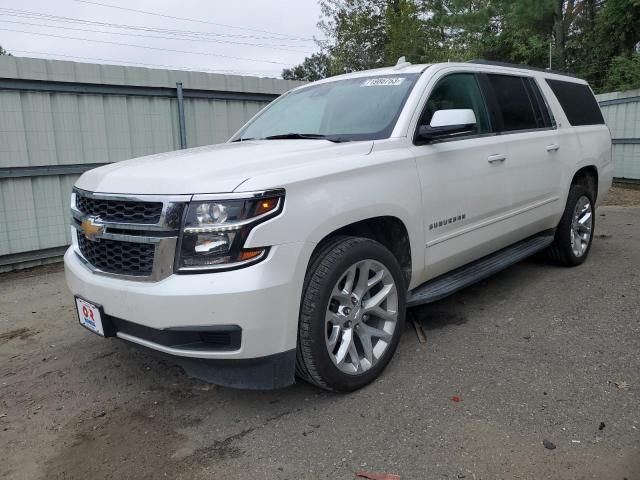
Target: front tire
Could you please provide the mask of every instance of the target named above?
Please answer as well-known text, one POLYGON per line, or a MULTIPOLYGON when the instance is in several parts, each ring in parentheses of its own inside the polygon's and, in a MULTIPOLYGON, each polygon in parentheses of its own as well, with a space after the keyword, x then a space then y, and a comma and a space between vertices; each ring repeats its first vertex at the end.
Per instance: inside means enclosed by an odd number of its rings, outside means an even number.
POLYGON ((588 256, 592 243, 595 226, 595 215, 593 191, 585 185, 573 184, 570 190, 565 210, 557 229, 554 242, 549 249, 549 255, 554 262, 563 266, 576 266, 582 264, 588 256))
POLYGON ((312 258, 305 279, 300 313, 296 371, 299 377, 326 390, 346 392, 361 388, 374 380, 388 364, 395 351, 404 327, 406 304, 406 290, 401 269, 396 259, 384 246, 370 239, 351 237, 343 237, 331 241, 312 258))

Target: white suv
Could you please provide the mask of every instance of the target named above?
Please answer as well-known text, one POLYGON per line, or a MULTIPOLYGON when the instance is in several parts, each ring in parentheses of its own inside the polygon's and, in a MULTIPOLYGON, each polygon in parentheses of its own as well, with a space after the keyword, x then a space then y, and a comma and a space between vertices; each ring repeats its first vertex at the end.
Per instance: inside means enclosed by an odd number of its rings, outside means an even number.
POLYGON ((249 388, 278 388, 293 383, 296 376, 328 390, 351 391, 372 382, 390 361, 403 331, 406 307, 435 301, 545 248, 559 265, 574 266, 586 260, 593 237, 596 207, 612 184, 611 136, 587 82, 546 71, 475 62, 420 65, 400 63, 395 67, 344 75, 305 85, 282 96, 250 120, 228 143, 150 156, 102 167, 83 174, 72 194, 72 244, 65 256, 67 282, 75 297, 81 324, 103 336, 113 336, 172 356, 190 374, 218 384, 249 388))

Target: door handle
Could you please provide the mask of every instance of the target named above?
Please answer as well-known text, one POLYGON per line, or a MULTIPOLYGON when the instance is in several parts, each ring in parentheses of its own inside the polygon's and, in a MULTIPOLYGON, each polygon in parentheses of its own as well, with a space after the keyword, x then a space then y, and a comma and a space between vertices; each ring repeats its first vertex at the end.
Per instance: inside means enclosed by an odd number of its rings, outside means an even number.
POLYGON ((560 145, 556 144, 551 144, 546 147, 546 151, 549 152, 557 151, 560 149, 560 145))
POLYGON ((496 154, 492 155, 488 155, 488 162, 492 164, 505 161, 507 157, 505 154, 496 154))

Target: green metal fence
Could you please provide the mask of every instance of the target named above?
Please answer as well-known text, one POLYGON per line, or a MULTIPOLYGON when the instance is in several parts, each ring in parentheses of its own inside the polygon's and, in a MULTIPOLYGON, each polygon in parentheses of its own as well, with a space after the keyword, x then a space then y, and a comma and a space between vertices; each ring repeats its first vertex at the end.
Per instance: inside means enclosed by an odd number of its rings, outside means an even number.
MULTIPOLYGON (((279 95, 301 83, 274 79, 34 59, 2 56, 0 60, 0 271, 31 266, 59 259, 69 241, 69 200, 71 187, 81 173, 96 166, 154 153, 223 142, 256 112, 279 95)), ((598 99, 613 136, 614 177, 640 180, 640 90, 599 95, 598 99)))
POLYGON ((69 202, 71 187, 81 173, 96 166, 154 153, 223 142, 254 114, 276 97, 301 83, 275 79, 58 61, 2 56, 0 60, 0 271, 35 265, 60 257, 69 241, 69 202))
POLYGON ((614 177, 625 180, 640 181, 640 90, 631 90, 633 91, 607 93, 597 96, 606 122, 611 131, 613 140, 613 147, 614 177))

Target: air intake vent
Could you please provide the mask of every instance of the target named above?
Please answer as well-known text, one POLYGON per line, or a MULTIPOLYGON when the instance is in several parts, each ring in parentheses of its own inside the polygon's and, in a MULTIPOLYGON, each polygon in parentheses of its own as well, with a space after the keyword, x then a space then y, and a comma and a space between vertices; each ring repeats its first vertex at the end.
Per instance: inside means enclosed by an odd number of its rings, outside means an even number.
POLYGON ((94 267, 104 272, 116 274, 138 276, 147 276, 152 273, 154 260, 155 248, 155 244, 117 241, 106 239, 101 239, 95 242, 87 240, 82 234, 78 233, 78 247, 83 257, 94 267))

